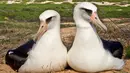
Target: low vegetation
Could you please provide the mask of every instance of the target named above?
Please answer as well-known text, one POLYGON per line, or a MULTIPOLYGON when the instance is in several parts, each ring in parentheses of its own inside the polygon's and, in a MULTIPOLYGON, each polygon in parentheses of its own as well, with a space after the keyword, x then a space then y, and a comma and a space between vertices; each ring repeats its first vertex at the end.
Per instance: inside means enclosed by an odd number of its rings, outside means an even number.
POLYGON ((1 4, 0 7, 0 20, 4 20, 7 19, 5 20, 11 19, 21 21, 34 21, 38 20, 38 17, 40 14, 41 13, 44 11, 48 9, 52 9, 57 11, 62 15, 60 16, 67 17, 72 16, 72 11, 73 5, 69 4, 64 4, 60 5, 54 4, 48 4, 50 5, 46 4, 34 4, 30 5, 20 4, 6 5, 8 4, 1 4))
MULTIPOLYGON (((74 6, 74 4, 65 3, 63 4, 31 4, 27 5, 23 4, 10 4, 12 5, 4 4, 0 4, 0 21, 10 20, 25 21, 32 21, 30 22, 36 21, 38 20, 38 16, 44 11, 48 9, 52 9, 58 11, 61 15, 61 17, 72 17, 73 10, 74 6)), ((121 18, 129 18, 130 16, 130 7, 126 7, 112 6, 98 6, 99 12, 98 12, 100 17, 103 18, 116 18, 114 17, 121 18)))
POLYGON ((100 17, 107 18, 129 18, 130 16, 130 12, 129 14, 130 8, 130 6, 128 7, 112 6, 98 6, 99 12, 98 12, 100 16, 100 17))

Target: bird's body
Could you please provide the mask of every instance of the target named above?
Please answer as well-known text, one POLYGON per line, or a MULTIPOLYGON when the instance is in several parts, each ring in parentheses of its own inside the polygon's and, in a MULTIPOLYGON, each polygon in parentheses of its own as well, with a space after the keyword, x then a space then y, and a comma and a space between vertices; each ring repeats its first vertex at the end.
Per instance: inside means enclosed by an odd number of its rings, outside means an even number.
MULTIPOLYGON (((8 51, 5 57, 6 64, 10 65, 14 70, 18 70, 21 66, 22 65, 26 62, 28 56, 28 52, 31 50, 33 45, 37 43, 33 40, 30 40, 25 43, 21 45, 15 49, 11 50, 8 50, 8 51)), ((101 39, 104 47, 106 49, 104 50, 110 51, 113 56, 118 58, 122 58, 123 51, 123 47, 121 43, 117 41, 113 41, 101 39)))
POLYGON ((77 30, 74 42, 69 52, 68 53, 68 64, 74 69, 78 71, 85 72, 96 72, 106 70, 115 69, 119 70, 122 69, 123 65, 124 65, 124 61, 122 59, 116 58, 110 53, 110 51, 104 49, 103 44, 100 38, 97 34, 95 30, 93 28, 90 23, 91 18, 90 17, 87 13, 87 11, 92 10, 91 16, 91 17, 97 20, 97 22, 95 20, 96 23, 100 23, 103 28, 106 29, 106 27, 100 22, 96 14, 92 14, 97 12, 94 11, 96 11, 96 7, 92 4, 88 2, 84 2, 79 4, 74 8, 74 18, 77 28, 77 30), (93 15, 94 15, 97 17, 92 16, 93 15), (86 14, 85 12, 86 10, 86 14))
POLYGON ((78 34, 78 30, 77 28, 77 32, 73 46, 70 50, 68 54, 69 58, 68 61, 69 59, 69 65, 73 67, 71 68, 73 68, 78 71, 85 72, 94 72, 106 70, 117 68, 117 69, 121 69, 124 64, 123 60, 117 59, 119 58, 114 58, 111 53, 107 50, 104 49, 102 43, 100 39, 96 39, 99 38, 97 35, 95 35, 92 33, 96 33, 95 32, 91 33, 93 32, 90 33, 91 29, 90 27, 90 31, 84 29, 80 31, 80 29, 78 34), (92 34, 94 35, 89 35, 92 34))
POLYGON ((23 66, 20 66, 22 67, 18 70, 21 72, 25 71, 26 72, 34 71, 37 72, 41 72, 60 71, 64 69, 66 65, 66 56, 67 52, 66 49, 62 43, 60 37, 60 33, 58 32, 53 32, 56 30, 50 30, 46 32, 37 43, 29 53, 29 55, 27 60, 23 66))

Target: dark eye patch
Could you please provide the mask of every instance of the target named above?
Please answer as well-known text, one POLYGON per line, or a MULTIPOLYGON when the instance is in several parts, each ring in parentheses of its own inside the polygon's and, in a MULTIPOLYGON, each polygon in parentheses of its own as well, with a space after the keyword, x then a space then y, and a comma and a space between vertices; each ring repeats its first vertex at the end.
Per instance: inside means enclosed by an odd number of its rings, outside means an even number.
POLYGON ((47 19, 46 20, 47 25, 52 19, 52 17, 51 17, 47 19))
POLYGON ((88 14, 90 17, 92 13, 92 10, 85 9, 85 10, 88 14))
POLYGON ((40 26, 43 28, 45 26, 40 26))
POLYGON ((82 9, 86 11, 89 16, 91 16, 92 12, 92 10, 87 9, 83 8, 82 9))

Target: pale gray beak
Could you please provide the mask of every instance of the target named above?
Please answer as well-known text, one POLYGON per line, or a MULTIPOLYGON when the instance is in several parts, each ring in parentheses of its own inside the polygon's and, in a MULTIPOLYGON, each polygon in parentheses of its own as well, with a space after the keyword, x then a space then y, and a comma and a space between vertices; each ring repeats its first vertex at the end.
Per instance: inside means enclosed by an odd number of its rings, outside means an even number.
POLYGON ((90 19, 91 19, 92 23, 98 26, 99 27, 103 30, 103 29, 107 31, 107 27, 102 23, 98 16, 96 12, 93 12, 90 19))
POLYGON ((43 34, 47 31, 48 26, 46 22, 41 21, 40 24, 40 26, 38 32, 37 32, 35 37, 34 40, 36 41, 40 39, 43 34))

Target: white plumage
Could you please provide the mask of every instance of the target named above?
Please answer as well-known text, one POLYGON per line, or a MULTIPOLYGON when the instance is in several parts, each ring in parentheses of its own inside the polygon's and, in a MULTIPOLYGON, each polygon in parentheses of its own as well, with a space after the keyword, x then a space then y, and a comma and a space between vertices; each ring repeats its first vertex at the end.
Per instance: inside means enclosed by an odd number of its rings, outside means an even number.
POLYGON ((77 4, 74 9, 74 18, 77 28, 77 30, 74 42, 72 46, 72 47, 68 53, 68 64, 74 69, 78 71, 85 72, 96 72, 106 70, 114 69, 118 70, 122 69, 124 65, 124 61, 121 59, 116 58, 112 56, 112 54, 108 51, 104 49, 102 42, 100 38, 97 34, 97 33, 94 29, 90 23, 91 22, 97 25, 101 28, 107 29, 105 25, 99 20, 97 13, 97 7, 91 3, 87 2, 83 2, 78 4, 77 4))
MULTIPOLYGON (((45 32, 37 42, 36 45, 34 45, 32 49, 29 53, 27 60, 24 65, 21 66, 19 70, 19 72, 23 73, 28 72, 48 72, 59 71, 64 70, 64 69, 66 66, 67 62, 66 58, 67 54, 67 50, 66 48, 63 44, 61 40, 60 33, 60 17, 59 13, 55 12, 57 11, 52 10, 48 10, 44 12, 39 16, 41 22, 45 23, 40 25, 40 29, 43 29, 41 28, 46 26, 44 26, 45 24, 47 24, 47 26, 48 26, 46 31, 45 32), (51 21, 46 21, 49 20, 51 21)), ((42 30, 40 30, 38 30, 40 31, 42 30)))

